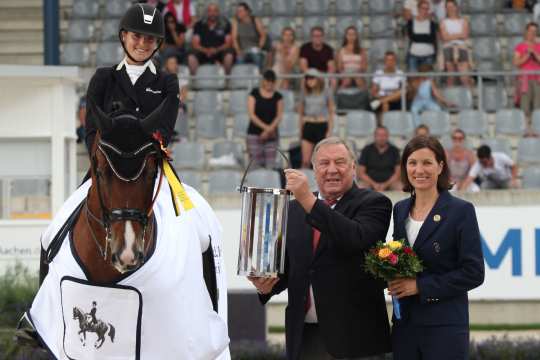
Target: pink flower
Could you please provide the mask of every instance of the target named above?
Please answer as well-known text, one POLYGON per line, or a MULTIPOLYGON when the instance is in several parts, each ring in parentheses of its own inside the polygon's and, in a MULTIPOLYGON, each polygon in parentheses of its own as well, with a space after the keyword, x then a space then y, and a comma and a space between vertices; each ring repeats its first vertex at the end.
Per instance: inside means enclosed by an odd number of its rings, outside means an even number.
POLYGON ((392 265, 396 265, 398 261, 398 256, 394 254, 391 254, 388 259, 389 261, 392 265))

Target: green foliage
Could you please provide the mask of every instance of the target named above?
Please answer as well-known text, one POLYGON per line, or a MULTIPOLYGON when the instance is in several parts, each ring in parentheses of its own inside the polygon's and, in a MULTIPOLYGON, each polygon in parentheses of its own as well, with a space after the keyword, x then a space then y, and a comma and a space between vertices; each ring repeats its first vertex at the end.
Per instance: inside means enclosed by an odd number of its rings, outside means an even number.
POLYGON ((366 254, 365 261, 365 270, 369 273, 378 278, 389 281, 399 277, 412 278, 416 277, 416 274, 422 271, 423 267, 421 261, 410 247, 406 245, 403 240, 398 240, 387 243, 379 242, 366 254))
POLYGON ((13 267, 8 269, 0 278, 0 326, 7 327, 15 327, 24 312, 29 308, 38 288, 38 276, 30 274, 29 270, 20 263, 18 263, 13 267))

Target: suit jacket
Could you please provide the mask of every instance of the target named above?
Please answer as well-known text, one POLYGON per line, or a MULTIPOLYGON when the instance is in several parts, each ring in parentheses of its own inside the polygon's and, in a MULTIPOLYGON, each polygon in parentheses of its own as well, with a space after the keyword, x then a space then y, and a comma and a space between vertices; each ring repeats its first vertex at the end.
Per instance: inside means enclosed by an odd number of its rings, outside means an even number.
POLYGON ((271 294, 259 296, 264 304, 271 296, 288 288, 288 304, 286 310, 286 336, 287 358, 291 360, 298 359, 299 355, 305 318, 305 309, 309 285, 312 285, 320 330, 328 352, 335 358, 368 356, 391 351, 388 320, 382 282, 374 279, 364 271, 364 253, 377 242, 384 240, 389 226, 391 211, 391 201, 383 195, 369 190, 361 190, 355 184, 332 209, 321 200, 317 200, 311 212, 308 215, 297 201, 290 202, 287 230, 286 257, 286 266, 285 273, 274 287, 271 294), (312 249, 313 227, 321 232, 319 245, 314 255, 312 249))
MULTIPOLYGON (((133 86, 124 66, 119 69, 115 65, 111 67, 98 68, 90 81, 86 97, 91 97, 102 110, 108 114, 119 109, 129 110, 141 118, 145 117, 151 113, 166 99, 158 129, 161 133, 166 145, 172 136, 179 108, 179 88, 178 79, 175 74, 166 74, 157 69, 155 75, 148 66, 133 86)), ((87 148, 91 149, 97 130, 94 115, 88 110, 86 120, 86 140, 87 148)))
MULTIPOLYGON (((423 263, 424 271, 417 276, 418 295, 400 299, 401 320, 392 319, 394 323, 400 322, 423 326, 458 325, 468 325, 469 321, 467 292, 481 285, 484 279, 484 264, 479 230, 473 204, 451 195, 448 191, 440 192, 439 197, 420 230, 413 248, 423 263)), ((397 203, 394 208, 394 239, 407 239, 405 224, 413 204, 413 198, 408 198, 397 203)))

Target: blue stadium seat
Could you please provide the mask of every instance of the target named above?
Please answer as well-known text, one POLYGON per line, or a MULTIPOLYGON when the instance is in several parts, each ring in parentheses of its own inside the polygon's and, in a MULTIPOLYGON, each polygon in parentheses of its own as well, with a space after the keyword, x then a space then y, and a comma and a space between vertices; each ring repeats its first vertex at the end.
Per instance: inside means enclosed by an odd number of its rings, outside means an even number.
POLYGON ((96 62, 97 66, 111 66, 120 63, 124 57, 124 52, 121 46, 118 41, 110 42, 103 42, 99 43, 96 52, 96 62))
POLYGON ((496 112, 495 117, 495 130, 496 134, 513 135, 523 135, 526 125, 526 121, 525 116, 522 110, 518 109, 501 109, 496 112))
MULTIPOLYGON (((380 38, 375 40, 371 42, 368 53, 368 56, 372 65, 377 64, 381 64, 384 57, 385 51, 394 51, 397 55, 398 51, 398 47, 395 40, 390 38, 380 38)), ((370 68, 375 71, 376 67, 373 66, 370 68)))
POLYGON ((283 116, 282 120, 279 125, 279 132, 281 137, 299 137, 299 118, 297 112, 285 112, 283 116))
POLYGON ((297 0, 272 0, 270 6, 271 9, 270 14, 271 17, 276 16, 288 16, 293 17, 297 15, 297 0))
POLYGON ((531 129, 532 131, 538 133, 536 134, 540 134, 540 109, 536 109, 538 110, 534 110, 531 116, 531 129))
POLYGON ((469 23, 470 27, 471 36, 475 37, 478 36, 489 36, 495 34, 497 31, 497 21, 496 17, 491 14, 487 14, 483 13, 481 14, 471 15, 469 23))
POLYGON ((488 125, 487 114, 481 111, 477 110, 461 110, 458 115, 458 127, 465 132, 467 136, 477 136, 484 137, 488 135, 488 125))
POLYGON ((482 145, 488 145, 490 148, 492 152, 500 152, 504 153, 510 157, 512 157, 511 145, 509 139, 501 138, 488 138, 482 140, 482 145))
MULTIPOLYGON (((362 6, 362 1, 364 0, 340 0, 335 2, 336 10, 336 15, 349 15, 358 16, 360 13, 362 6)), ((337 21, 338 24, 341 20, 341 18, 340 17, 337 21)))
POLYGON ((248 172, 245 182, 245 186, 261 188, 281 188, 281 179, 280 175, 277 171, 263 168, 259 168, 248 172))
POLYGON ((173 164, 175 168, 180 169, 192 169, 203 170, 205 163, 204 148, 204 144, 197 142, 181 142, 173 145, 172 150, 173 164))
POLYGON ((523 168, 522 177, 522 187, 525 189, 540 189, 540 167, 529 167, 524 169, 523 168))
POLYGON ((233 133, 236 138, 240 138, 245 139, 250 121, 247 112, 245 113, 238 113, 234 115, 234 128, 233 133))
POLYGON ((271 39, 276 40, 280 39, 282 31, 285 27, 290 27, 294 30, 296 27, 294 19, 295 18, 281 16, 277 17, 277 16, 270 19, 267 29, 270 35, 271 39))
POLYGON ((128 9, 132 6, 133 2, 134 1, 128 0, 116 0, 112 1, 105 1, 105 17, 108 18, 121 18, 128 9))
POLYGON ((188 185, 197 190, 201 193, 202 187, 202 178, 201 173, 197 172, 198 171, 184 170, 180 170, 182 171, 177 171, 178 175, 180 178, 181 182, 188 185))
POLYGON ((368 12, 372 14, 381 14, 379 13, 391 14, 395 11, 396 5, 396 1, 394 0, 378 0, 374 1, 372 0, 368 0, 368 12))
POLYGON ((413 135, 414 129, 414 124, 412 115, 410 112, 402 111, 387 111, 383 115, 382 123, 388 128, 390 136, 396 136, 408 138, 413 135))
POLYGON ((482 92, 482 107, 484 111, 489 112, 494 112, 501 109, 506 108, 508 103, 508 98, 506 90, 502 85, 484 85, 482 92))
POLYGON ((219 139, 225 138, 226 134, 226 120, 224 114, 219 112, 212 113, 208 113, 198 114, 196 118, 196 133, 197 139, 205 138, 206 139, 219 139))
POLYGON ((374 38, 389 37, 393 37, 395 34, 394 21, 392 16, 388 15, 381 15, 377 16, 371 16, 369 22, 369 31, 370 37, 374 38))
POLYGON ((72 10, 71 17, 74 19, 94 19, 98 17, 99 11, 99 0, 73 0, 72 10))
POLYGON ((194 88, 204 90, 219 89, 223 89, 225 86, 225 78, 223 77, 225 74, 223 69, 220 65, 214 64, 203 64, 198 67, 197 70, 194 81, 194 88), (209 77, 205 80, 204 77, 209 77))
POLYGON ((71 20, 69 24, 68 30, 66 34, 67 41, 72 42, 87 42, 93 39, 95 31, 95 27, 92 20, 81 19, 83 20, 71 20))
POLYGON ((521 138, 518 144, 517 159, 520 164, 526 163, 533 164, 540 164, 540 138, 521 138))
POLYGON ((360 18, 352 16, 344 16, 337 19, 335 31, 336 31, 335 37, 341 42, 344 37, 346 29, 351 26, 355 26, 361 35, 363 28, 363 24, 360 18))
POLYGON ((259 80, 259 71, 256 65, 252 64, 237 64, 232 67, 231 74, 230 85, 231 89, 249 89, 258 86, 259 80))
POLYGON ((315 15, 320 16, 329 14, 330 6, 330 0, 303 0, 303 16, 311 16, 315 15))
POLYGON ((469 0, 466 2, 468 6, 464 8, 468 11, 466 12, 475 13, 489 13, 496 12, 499 8, 499 0, 469 0))
POLYGON ((454 86, 452 87, 447 87, 442 90, 444 98, 457 106, 457 110, 461 110, 470 109, 473 107, 473 97, 471 92, 469 88, 460 86, 454 86))
POLYGON ((442 111, 424 111, 420 116, 420 123, 428 126, 432 135, 440 137, 450 132, 450 118, 449 113, 442 111))
POLYGON ((199 91, 195 93, 193 104, 193 110, 195 114, 221 112, 223 108, 222 107, 222 98, 221 94, 217 91, 213 90, 207 90, 205 91, 199 91))
POLYGON ((228 114, 233 115, 240 113, 247 113, 247 102, 249 94, 249 91, 243 90, 234 90, 230 92, 229 103, 229 109, 228 114))
POLYGON ((119 20, 117 19, 107 19, 103 21, 103 24, 101 28, 101 41, 117 41, 118 39, 119 25, 119 20))
POLYGON ((346 119, 345 130, 346 128, 346 137, 367 137, 372 136, 376 126, 376 120, 375 116, 373 112, 365 111, 352 111, 348 112, 345 119, 346 119))
POLYGON ((501 52, 499 40, 494 37, 481 37, 473 39, 473 53, 475 61, 484 60, 489 60, 493 61, 496 59, 500 59, 501 52))
POLYGON ((223 140, 218 142, 214 143, 212 151, 212 158, 218 158, 223 156, 232 154, 237 163, 234 167, 244 167, 244 150, 242 144, 234 141, 223 140))
POLYGON ((241 180, 242 176, 238 171, 230 170, 216 170, 208 172, 208 188, 209 194, 214 195, 228 195, 238 193, 237 189, 240 185, 241 180))
POLYGON ((294 91, 291 90, 281 89, 279 91, 283 98, 284 106, 284 112, 294 112, 296 108, 295 96, 294 91))
POLYGON ((90 50, 87 44, 81 43, 65 43, 63 47, 60 60, 62 65, 86 66, 90 65, 90 50))
POLYGON ((513 13, 511 14, 505 14, 503 24, 503 33, 505 36, 518 35, 522 35, 524 32, 525 26, 528 22, 532 21, 532 16, 527 13, 513 13))

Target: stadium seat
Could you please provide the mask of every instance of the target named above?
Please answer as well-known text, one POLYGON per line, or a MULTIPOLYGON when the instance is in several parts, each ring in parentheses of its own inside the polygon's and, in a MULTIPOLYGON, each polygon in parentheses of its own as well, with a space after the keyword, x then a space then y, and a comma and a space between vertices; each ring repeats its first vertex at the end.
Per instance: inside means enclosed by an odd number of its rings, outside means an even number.
POLYGON ((330 0, 303 0, 303 16, 311 16, 315 15, 320 16, 329 14, 330 6, 330 0))
POLYGON ((198 114, 196 118, 196 133, 197 139, 214 139, 225 138, 226 134, 226 120, 224 114, 219 112, 212 113, 208 113, 198 114))
POLYGON ((296 26, 293 18, 281 16, 279 17, 273 17, 270 21, 267 28, 268 31, 272 40, 280 40, 283 28, 290 27, 295 30, 296 26))
MULTIPOLYGON (((244 166, 244 152, 242 144, 233 141, 223 140, 224 141, 219 141, 213 144, 212 154, 212 158, 220 158, 220 157, 232 154, 237 164, 231 166, 236 168, 244 166)), ((217 167, 217 165, 212 165, 212 167, 217 167)), ((225 167, 231 167, 230 165, 225 167)))
POLYGON ((487 114, 481 111, 477 110, 461 110, 458 115, 458 128, 464 131, 467 136, 479 136, 484 137, 488 135, 488 125, 487 114))
POLYGON ((282 120, 279 125, 279 133, 281 137, 299 137, 299 115, 295 112, 285 112, 283 116, 282 120))
POLYGON ((373 112, 365 111, 351 111, 346 114, 346 122, 345 126, 346 132, 346 137, 365 137, 372 136, 376 126, 376 120, 375 116, 373 112))
POLYGON ((534 110, 531 116, 531 130, 536 133, 539 134, 540 134, 540 109, 536 109, 538 110, 534 110))
POLYGON ((230 85, 231 89, 249 89, 258 86, 259 80, 259 71, 256 65, 252 64, 237 64, 232 67, 231 74, 230 85), (234 78, 236 77, 242 77, 240 78, 234 78))
POLYGON ((355 26, 361 35, 363 28, 363 24, 360 18, 351 16, 345 16, 343 17, 339 17, 336 23, 336 29, 335 27, 336 32, 335 36, 340 43, 344 37, 346 29, 351 26, 355 26))
POLYGON ((189 138, 189 118, 186 113, 182 110, 178 112, 178 115, 176 120, 174 129, 177 133, 180 138, 189 138))
POLYGON ((540 138, 523 138, 519 140, 518 144, 517 159, 519 163, 529 163, 540 164, 540 138))
POLYGON ((468 12, 473 13, 479 13, 494 12, 498 10, 499 6, 499 0, 469 0, 466 2, 468 5, 466 8, 468 12))
POLYGON ((389 111, 382 114, 383 115, 382 123, 388 128, 390 136, 409 137, 413 135, 414 129, 414 124, 411 112, 401 111, 389 111))
POLYGON ((229 109, 228 114, 233 115, 240 113, 247 113, 247 102, 249 94, 249 91, 243 90, 234 90, 230 92, 229 103, 229 109))
POLYGON ((522 187, 525 189, 540 189, 540 168, 538 167, 530 167, 523 169, 522 176, 522 187))
MULTIPOLYGON (((336 10, 336 15, 349 15, 358 16, 360 13, 362 5, 362 0, 340 0, 335 2, 336 10)), ((341 21, 341 17, 337 22, 341 21)))
POLYGON ((495 117, 495 134, 514 135, 523 135, 525 129, 526 123, 525 116, 522 110, 518 109, 501 109, 496 112, 495 117))
POLYGON ((490 138, 486 139, 482 139, 482 145, 488 145, 490 148, 492 152, 500 152, 504 153, 509 156, 512 157, 511 145, 509 139, 501 138, 490 138))
POLYGON ((119 25, 119 20, 117 19, 108 19, 103 21, 103 24, 101 28, 101 41, 117 41, 118 39, 119 25))
POLYGON ((313 170, 311 169, 301 168, 300 171, 305 174, 308 179, 308 183, 309 185, 310 191, 314 191, 312 192, 318 191, 318 186, 316 180, 315 174, 313 170))
MULTIPOLYGON (((384 57, 385 51, 394 51, 397 55, 398 51, 398 46, 394 39, 386 38, 382 38, 380 39, 376 39, 371 42, 368 53, 369 55, 370 63, 373 65, 374 63, 381 64, 384 57)), ((377 66, 372 66, 371 69, 374 70, 378 67, 377 66)))
MULTIPOLYGON (((499 58, 495 58, 494 60, 490 60, 482 59, 476 63, 476 71, 481 72, 485 72, 502 71, 503 67, 502 63, 499 58)), ((496 76, 490 75, 486 75, 482 77, 485 79, 495 79, 499 78, 496 76)))
POLYGON ((395 36, 394 23, 392 16, 388 15, 380 15, 378 16, 374 16, 370 17, 369 22, 369 34, 371 38, 391 37, 395 36))
POLYGON ((105 17, 108 18, 121 18, 128 9, 132 6, 133 2, 134 1, 128 0, 117 0, 113 1, 105 1, 105 17))
POLYGON ((197 142, 181 142, 173 145, 172 150, 173 164, 175 168, 180 169, 192 169, 203 170, 205 163, 204 144, 197 142))
POLYGON ((72 11, 71 15, 72 19, 94 19, 98 16, 99 10, 99 0, 73 0, 72 11))
POLYGON ((195 114, 222 112, 222 98, 221 94, 217 91, 213 90, 207 90, 205 91, 201 91, 195 92, 193 103, 193 110, 195 114))
POLYGON ((209 194, 216 195, 225 195, 229 194, 238 193, 237 189, 240 185, 242 176, 239 172, 231 170, 213 170, 208 173, 208 190, 209 194))
POLYGON ((312 28, 316 26, 320 26, 324 29, 326 38, 328 38, 330 34, 329 33, 329 27, 330 29, 329 23, 327 17, 323 16, 312 16, 308 17, 304 17, 302 25, 302 37, 307 41, 310 37, 310 33, 312 28))
POLYGON ((471 36, 475 37, 478 36, 489 36, 495 34, 497 31, 497 21, 496 17, 491 14, 487 14, 483 13, 481 14, 471 15, 469 23, 470 27, 471 36))
POLYGON ((69 24, 68 30, 66 36, 67 41, 72 42, 88 42, 94 38, 95 28, 93 21, 84 19, 80 20, 71 20, 69 24))
POLYGON ((233 133, 235 137, 245 139, 250 121, 247 112, 245 113, 238 113, 234 115, 234 128, 233 133))
POLYGON ((450 132, 450 118, 449 113, 442 111, 428 111, 423 112, 420 116, 420 123, 428 126, 430 130, 431 135, 440 137, 450 132))
POLYGON ((259 168, 248 172, 245 181, 245 186, 261 188, 282 188, 280 175, 277 171, 263 168, 259 168))
POLYGON ((285 89, 281 90, 281 88, 279 91, 283 98, 284 104, 284 112, 294 112, 296 108, 295 97, 294 91, 285 89))
MULTIPOLYGON (((457 109, 455 110, 460 110, 471 109, 473 106, 473 97, 471 91, 467 87, 457 86, 447 87, 442 90, 444 98, 450 102, 456 105, 457 109)), ((453 107, 450 111, 454 110, 453 107)))
POLYGON ((276 16, 284 16, 295 17, 297 14, 297 4, 296 0, 272 0, 270 6, 271 9, 270 14, 271 17, 276 16))
POLYGON ((524 32, 525 26, 528 22, 532 21, 532 16, 527 13, 513 13, 509 14, 505 14, 503 24, 503 33, 505 36, 522 35, 524 32))
POLYGON ((68 43, 63 45, 63 50, 61 54, 61 64, 64 65, 87 66, 90 65, 90 50, 87 44, 80 43, 68 43))
POLYGON ((220 65, 214 64, 203 64, 198 67, 194 81, 194 88, 202 90, 221 89, 225 88, 225 78, 223 77, 225 74, 223 69, 220 65), (214 77, 210 78, 204 79, 204 77, 214 77), (215 78, 220 77, 222 78, 215 78))
POLYGON ((378 14, 380 13, 391 14, 395 11, 396 5, 396 1, 394 0, 376 0, 378 1, 369 0, 368 2, 367 0, 368 6, 368 12, 371 14, 378 14))
POLYGON ((97 66, 109 66, 120 63, 124 57, 124 52, 121 46, 117 40, 113 42, 105 42, 99 43, 96 52, 96 62, 97 66))
POLYGON ((492 86, 493 85, 488 85, 483 87, 482 94, 482 107, 484 111, 489 112, 494 112, 498 110, 506 107, 508 103, 508 98, 506 90, 502 85, 498 85, 492 86))
POLYGON ((481 37, 473 39, 473 54, 475 61, 485 60, 489 60, 493 61, 496 59, 500 59, 501 50, 500 49, 500 44, 498 39, 493 37, 481 37))
POLYGON ((184 170, 180 170, 182 171, 178 171, 178 175, 180 178, 181 182, 188 185, 201 192, 202 184, 202 177, 200 173, 196 171, 184 170))

